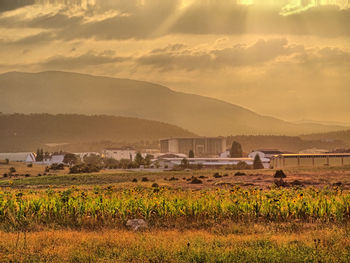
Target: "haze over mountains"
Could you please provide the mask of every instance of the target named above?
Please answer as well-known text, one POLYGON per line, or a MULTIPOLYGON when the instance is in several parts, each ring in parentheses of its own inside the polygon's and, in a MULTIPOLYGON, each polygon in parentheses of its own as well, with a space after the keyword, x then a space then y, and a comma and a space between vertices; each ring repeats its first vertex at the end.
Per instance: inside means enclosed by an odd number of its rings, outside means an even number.
POLYGON ((132 145, 137 146, 158 147, 159 139, 175 136, 182 137, 192 137, 196 135, 176 126, 159 122, 133 118, 109 116, 60 115, 38 114, 25 115, 21 114, 0 114, 0 151, 33 151, 39 147, 46 149, 55 150, 88 151, 99 151, 106 147, 111 147, 132 145))
POLYGON ((284 121, 274 118, 260 115, 242 107, 207 97, 173 91, 166 87, 151 83, 133 80, 102 77, 73 73, 50 71, 52 72, 30 73, 13 72, 0 75, 0 111, 6 113, 38 113, 63 114, 72 113, 76 114, 101 115, 101 114, 119 116, 134 117, 164 122, 176 125, 199 135, 208 136, 249 134, 290 135, 295 135, 345 130, 345 127, 334 125, 310 124, 306 123, 298 124, 284 121))

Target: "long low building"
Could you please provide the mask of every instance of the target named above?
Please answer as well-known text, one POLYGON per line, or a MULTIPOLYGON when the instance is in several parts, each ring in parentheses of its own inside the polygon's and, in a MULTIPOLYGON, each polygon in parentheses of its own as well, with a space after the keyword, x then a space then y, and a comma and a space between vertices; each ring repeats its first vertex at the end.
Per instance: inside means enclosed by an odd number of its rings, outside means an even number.
POLYGON ((35 162, 36 158, 36 154, 32 152, 21 152, 19 153, 0 153, 0 160, 5 161, 3 160, 8 160, 14 162, 26 162, 31 163, 35 162))
POLYGON ((328 154, 282 154, 274 156, 271 160, 271 167, 275 169, 287 168, 300 167, 336 167, 350 165, 350 153, 340 153, 334 154, 330 153, 328 154))
MULTIPOLYGON (((236 165, 241 162, 245 162, 246 164, 251 165, 253 164, 253 159, 249 158, 188 158, 186 159, 190 165, 201 165, 207 167, 214 167, 223 166, 236 165)), ((157 160, 161 167, 165 167, 172 168, 181 165, 182 162, 184 158, 164 158, 157 160)))

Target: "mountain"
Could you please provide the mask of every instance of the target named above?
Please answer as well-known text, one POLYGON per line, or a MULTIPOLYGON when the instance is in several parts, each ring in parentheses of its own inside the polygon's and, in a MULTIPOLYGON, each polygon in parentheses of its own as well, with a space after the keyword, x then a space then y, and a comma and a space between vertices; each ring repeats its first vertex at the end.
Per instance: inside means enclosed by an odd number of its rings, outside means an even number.
POLYGON ((348 148, 350 144, 347 143, 341 140, 337 140, 327 141, 311 138, 307 139, 302 136, 302 138, 297 136, 229 136, 227 139, 227 144, 228 146, 232 145, 232 142, 235 141, 239 142, 242 146, 244 152, 248 153, 255 150, 264 149, 275 149, 279 150, 283 152, 292 152, 296 153, 302 150, 310 149, 314 148, 321 149, 325 149, 331 151, 338 149, 344 148, 348 148))
MULTIPOLYGON (((218 100, 202 96, 172 91, 168 88, 160 85, 139 81, 87 75, 83 74, 51 71, 52 72, 30 73, 13 72, 0 75, 0 112, 13 113, 48 113, 52 114, 65 113, 107 115, 134 117, 170 123, 187 129, 197 134, 206 136, 250 134, 255 135, 263 134, 278 135, 296 135, 310 133, 336 131, 344 127, 316 124, 297 124, 258 114, 239 106, 218 100)), ((274 103, 270 100, 265 103, 274 103)))
POLYGON ((196 135, 176 126, 159 122, 134 118, 107 116, 62 115, 38 114, 32 114, 28 115, 20 114, 0 114, 0 152, 13 151, 32 151, 40 147, 47 149, 50 145, 50 150, 60 149, 76 151, 97 151, 106 147, 144 144, 147 146, 153 145, 158 148, 159 139, 170 137, 192 137, 196 135))

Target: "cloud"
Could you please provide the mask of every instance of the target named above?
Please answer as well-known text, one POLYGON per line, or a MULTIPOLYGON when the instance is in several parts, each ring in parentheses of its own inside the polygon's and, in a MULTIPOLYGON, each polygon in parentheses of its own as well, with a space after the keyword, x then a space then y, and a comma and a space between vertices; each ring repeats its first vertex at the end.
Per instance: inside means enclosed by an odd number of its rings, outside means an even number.
MULTIPOLYGON (((86 9, 76 9, 71 6, 61 6, 52 9, 46 8, 46 12, 33 12, 33 9, 27 8, 27 11, 37 15, 24 15, 25 10, 21 10, 21 14, 16 13, 0 17, 1 27, 43 28, 55 30, 58 39, 66 40, 92 38, 99 40, 128 39, 149 39, 171 34, 206 34, 229 35, 254 34, 267 34, 315 35, 325 37, 350 36, 350 9, 342 9, 337 6, 322 6, 297 9, 297 12, 283 13, 280 5, 264 5, 260 4, 250 5, 239 5, 232 1, 223 0, 209 1, 195 1, 190 5, 184 8, 182 0, 149 0, 139 1, 135 0, 125 1, 121 0, 111 1, 104 1, 100 0, 94 5, 86 9)), ((34 8, 39 8, 38 3, 34 8)))
POLYGON ((68 70, 85 68, 86 67, 102 65, 106 64, 119 63, 126 61, 129 58, 114 56, 114 51, 104 51, 106 52, 98 53, 90 52, 83 54, 79 56, 64 56, 60 55, 51 57, 37 64, 36 65, 46 69, 66 69, 68 70))
POLYGON ((29 5, 33 5, 35 2, 35 0, 1 0, 0 5, 0 12, 12 10, 29 5))
POLYGON ((294 54, 303 53, 306 49, 302 46, 289 44, 286 38, 279 39, 259 40, 254 44, 249 46, 245 45, 236 45, 230 48, 207 50, 202 51, 187 49, 186 50, 184 45, 178 44, 161 49, 153 50, 148 54, 140 57, 136 60, 140 65, 153 67, 162 71, 177 70, 185 70, 189 71, 205 69, 214 69, 226 67, 235 68, 233 67, 256 66, 269 62, 279 57, 285 57, 294 54))

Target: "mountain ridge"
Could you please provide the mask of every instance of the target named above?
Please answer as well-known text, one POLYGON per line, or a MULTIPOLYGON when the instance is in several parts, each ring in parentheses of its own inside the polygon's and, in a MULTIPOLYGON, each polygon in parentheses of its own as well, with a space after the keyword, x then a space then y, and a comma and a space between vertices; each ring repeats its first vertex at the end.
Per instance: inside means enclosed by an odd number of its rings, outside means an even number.
POLYGON ((204 136, 221 136, 248 134, 255 135, 296 135, 320 132, 326 132, 346 129, 346 127, 332 126, 317 124, 296 124, 268 116, 261 115, 243 107, 227 102, 203 96, 174 91, 162 85, 138 80, 122 79, 78 73, 58 71, 47 71, 38 73, 8 72, 0 75, 0 111, 12 113, 17 112, 21 113, 80 114, 90 114, 133 117, 170 123, 204 136))

